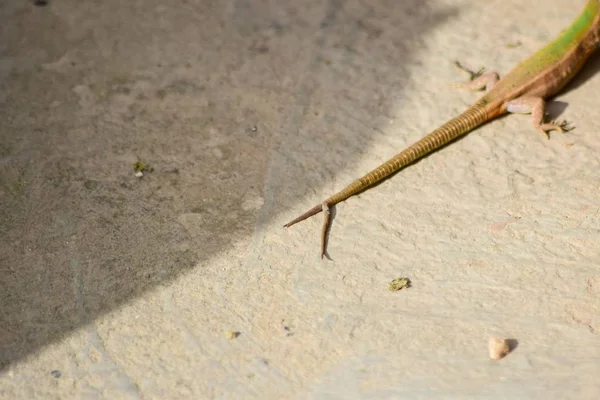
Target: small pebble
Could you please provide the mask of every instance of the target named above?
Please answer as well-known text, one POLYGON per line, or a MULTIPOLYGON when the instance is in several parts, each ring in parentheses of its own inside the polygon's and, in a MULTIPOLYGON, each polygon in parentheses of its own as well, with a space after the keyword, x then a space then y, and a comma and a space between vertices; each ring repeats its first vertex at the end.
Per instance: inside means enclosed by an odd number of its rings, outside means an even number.
POLYGON ((504 358, 510 351, 510 346, 507 340, 499 338, 492 337, 489 341, 489 354, 490 358, 494 360, 498 360, 504 358))
POLYGON ((240 335, 240 332, 234 331, 227 331, 226 330, 225 335, 229 340, 232 340, 236 338, 240 335))
POLYGON ((52 372, 51 370, 51 375, 55 378, 60 378, 62 374, 61 373, 59 370, 53 370, 52 372))
POLYGON ((144 175, 142 171, 137 171, 135 174, 135 176, 139 178, 143 177, 143 175, 144 175))

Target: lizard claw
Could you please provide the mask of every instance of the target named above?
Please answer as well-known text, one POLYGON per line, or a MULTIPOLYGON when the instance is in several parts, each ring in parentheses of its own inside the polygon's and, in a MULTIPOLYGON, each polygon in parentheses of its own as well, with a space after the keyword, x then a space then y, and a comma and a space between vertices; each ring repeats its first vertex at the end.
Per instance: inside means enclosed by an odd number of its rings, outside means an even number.
POLYGON ((470 77, 470 81, 472 81, 481 76, 482 76, 485 71, 485 67, 480 67, 478 71, 474 71, 463 66, 460 62, 454 60, 453 65, 460 70, 467 73, 470 77))
POLYGON ((565 120, 562 120, 562 121, 558 123, 553 121, 552 124, 556 125, 558 127, 557 131, 558 130, 562 132, 568 132, 574 129, 576 127, 572 125, 571 124, 571 123, 565 120))
POLYGON ((571 131, 575 128, 566 120, 562 120, 561 122, 552 121, 549 123, 542 124, 539 128, 539 131, 549 140, 549 131, 558 131, 562 133, 571 131))
POLYGON ((456 84, 452 85, 453 88, 457 88, 466 89, 472 91, 477 91, 484 90, 489 91, 496 83, 499 79, 498 73, 492 72, 484 72, 487 70, 483 67, 479 68, 476 72, 465 67, 457 61, 453 61, 454 66, 464 72, 468 73, 470 77, 469 81, 465 83, 456 84))

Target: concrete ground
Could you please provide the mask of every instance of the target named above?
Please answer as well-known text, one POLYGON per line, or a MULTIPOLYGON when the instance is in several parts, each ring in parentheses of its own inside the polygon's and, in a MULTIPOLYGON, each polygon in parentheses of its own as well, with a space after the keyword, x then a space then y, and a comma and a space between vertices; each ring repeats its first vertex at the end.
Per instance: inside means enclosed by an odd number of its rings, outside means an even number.
POLYGON ((577 129, 566 135, 553 134, 548 142, 532 130, 528 116, 510 116, 493 122, 409 168, 375 188, 338 205, 329 240, 330 261, 319 260, 320 216, 286 230, 281 226, 467 107, 477 96, 448 86, 466 78, 450 64, 455 58, 472 67, 484 65, 504 73, 553 37, 577 15, 584 0, 405 0, 401 1, 161 0, 50 1, 45 7, 29 1, 0 1, 0 381, 0 399, 242 398, 357 399, 597 399, 600 395, 600 133, 598 56, 550 109, 550 115, 573 121, 577 129), (519 345, 500 362, 488 359, 487 342, 491 335, 515 339, 519 345), (387 283, 398 276, 411 278, 411 288, 390 293, 387 283), (153 171, 136 178, 133 165, 137 160, 152 165, 153 171))

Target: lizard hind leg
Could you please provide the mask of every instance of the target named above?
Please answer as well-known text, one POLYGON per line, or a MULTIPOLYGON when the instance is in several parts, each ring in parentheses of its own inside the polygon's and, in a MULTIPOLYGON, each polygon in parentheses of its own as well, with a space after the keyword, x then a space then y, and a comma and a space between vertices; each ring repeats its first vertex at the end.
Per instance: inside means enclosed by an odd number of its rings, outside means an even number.
POLYGON ((527 114, 531 114, 532 118, 532 123, 535 129, 543 135, 546 139, 550 138, 548 132, 553 131, 566 132, 571 130, 574 128, 566 121, 545 123, 545 106, 546 104, 543 98, 537 97, 526 96, 508 102, 505 109, 510 113, 527 114))
POLYGON ((485 73, 485 68, 481 68, 476 71, 471 70, 465 67, 457 61, 454 61, 454 66, 464 72, 468 73, 470 77, 469 81, 464 83, 451 84, 452 87, 460 89, 466 89, 472 91, 476 91, 485 90, 486 93, 494 87, 499 80, 499 74, 495 72, 489 72, 485 73))

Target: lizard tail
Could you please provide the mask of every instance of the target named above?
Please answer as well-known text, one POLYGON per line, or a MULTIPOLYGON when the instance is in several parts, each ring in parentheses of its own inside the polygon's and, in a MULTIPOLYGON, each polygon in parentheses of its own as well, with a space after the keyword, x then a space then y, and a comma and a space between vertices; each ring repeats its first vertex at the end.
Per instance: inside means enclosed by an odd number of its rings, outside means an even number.
POLYGON ((330 197, 322 203, 313 207, 305 213, 283 226, 289 227, 320 212, 325 210, 325 216, 321 236, 321 258, 325 257, 327 236, 330 220, 329 207, 363 191, 389 177, 401 169, 463 135, 495 116, 493 113, 499 114, 500 110, 497 106, 487 105, 484 101, 471 107, 459 116, 449 121, 423 138, 378 167, 353 182, 344 189, 330 197))
POLYGON ((295 219, 288 223, 283 226, 287 228, 314 215, 317 214, 323 210, 322 204, 317 205, 295 219))
POLYGON ((472 130, 486 121, 494 117, 491 112, 495 108, 484 104, 474 105, 457 117, 452 119, 391 159, 350 184, 344 189, 330 197, 322 203, 317 205, 290 222, 283 226, 287 228, 322 211, 324 204, 330 207, 376 184, 408 165, 472 130))

